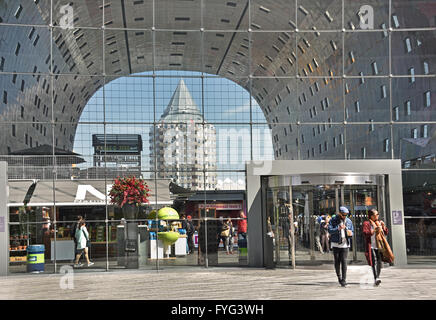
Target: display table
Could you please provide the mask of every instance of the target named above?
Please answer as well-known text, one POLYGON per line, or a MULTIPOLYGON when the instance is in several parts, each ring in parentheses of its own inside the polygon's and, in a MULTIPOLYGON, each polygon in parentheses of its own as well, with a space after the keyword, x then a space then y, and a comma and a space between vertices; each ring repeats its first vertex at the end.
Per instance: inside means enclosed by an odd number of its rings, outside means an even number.
MULTIPOLYGON (((57 261, 66 260, 74 260, 75 256, 75 245, 73 240, 59 238, 61 239, 56 239, 56 259, 57 261)), ((55 257, 54 239, 51 239, 51 260, 54 261, 55 257)))
POLYGON ((157 258, 162 259, 164 255, 164 245, 162 241, 163 240, 148 240, 149 246, 150 259, 155 259, 157 258))

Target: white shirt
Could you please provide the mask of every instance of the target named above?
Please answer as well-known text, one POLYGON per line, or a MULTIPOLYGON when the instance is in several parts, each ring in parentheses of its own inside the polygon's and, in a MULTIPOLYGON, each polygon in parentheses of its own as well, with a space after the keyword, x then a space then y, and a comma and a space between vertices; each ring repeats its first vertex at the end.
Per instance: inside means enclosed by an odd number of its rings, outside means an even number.
MULTIPOLYGON (((374 231, 374 233, 371 237, 371 248, 373 249, 377 249, 376 240, 376 234, 374 231)), ((371 228, 372 232, 374 229, 374 228, 372 225, 371 228)))

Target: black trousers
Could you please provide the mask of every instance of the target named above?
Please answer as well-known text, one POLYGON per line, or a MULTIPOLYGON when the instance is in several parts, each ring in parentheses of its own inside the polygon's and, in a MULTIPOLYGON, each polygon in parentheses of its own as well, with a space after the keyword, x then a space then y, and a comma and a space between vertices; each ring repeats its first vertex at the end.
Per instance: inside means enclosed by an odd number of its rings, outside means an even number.
POLYGON ((371 250, 372 260, 372 267, 374 278, 375 279, 379 278, 381 271, 382 262, 381 258, 381 254, 379 250, 377 249, 372 248, 371 250))
POLYGON ((195 252, 194 251, 194 247, 193 234, 187 234, 187 239, 189 251, 191 253, 195 252))
POLYGON ((333 247, 334 261, 335 269, 339 280, 346 280, 347 266, 347 260, 349 248, 341 248, 333 247), (341 270, 342 272, 342 277, 341 274, 341 270))

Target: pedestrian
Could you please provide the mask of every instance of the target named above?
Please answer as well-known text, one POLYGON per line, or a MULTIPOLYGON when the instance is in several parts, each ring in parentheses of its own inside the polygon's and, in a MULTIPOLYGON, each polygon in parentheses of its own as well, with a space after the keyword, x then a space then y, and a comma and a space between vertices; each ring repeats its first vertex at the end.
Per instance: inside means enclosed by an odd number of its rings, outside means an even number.
POLYGON ((229 229, 228 246, 227 244, 228 252, 231 254, 233 254, 234 238, 235 233, 235 229, 233 226, 233 224, 231 218, 228 218, 227 223, 228 227, 229 225, 229 229))
POLYGON ((247 238, 247 222, 246 217, 243 211, 241 211, 239 216, 240 218, 237 223, 238 235, 238 240, 245 239, 247 238))
POLYGON ((222 224, 221 233, 220 232, 221 239, 223 243, 224 247, 226 251, 226 254, 230 254, 229 251, 229 240, 231 233, 231 227, 228 222, 228 219, 226 222, 222 224))
POLYGON ((347 284, 346 280, 347 270, 347 261, 348 253, 350 245, 350 237, 352 237, 354 230, 352 222, 347 216, 349 212, 347 208, 342 205, 339 209, 339 214, 334 217, 330 220, 328 230, 331 237, 331 245, 333 249, 335 269, 338 280, 342 287, 345 287, 347 284))
POLYGON ((321 243, 320 238, 321 236, 320 221, 323 221, 318 218, 319 219, 315 219, 314 224, 315 224, 314 229, 315 242, 317 249, 322 253, 320 254, 324 254, 324 252, 321 243))
POLYGON ((363 230, 363 234, 365 239, 365 255, 368 263, 372 268, 375 284, 377 287, 381 282, 379 277, 380 275, 382 263, 382 259, 380 251, 377 246, 376 241, 376 235, 382 232, 386 235, 389 232, 383 221, 379 220, 379 212, 375 209, 371 209, 368 213, 368 220, 364 221, 362 226, 363 230))
POLYGON ((192 217, 189 215, 187 216, 186 227, 187 240, 188 246, 188 250, 189 248, 188 254, 190 254, 194 253, 194 244, 193 237, 195 230, 195 228, 192 221, 192 217))
POLYGON ((417 233, 419 240, 419 253, 422 254, 424 253, 425 242, 427 231, 427 226, 426 226, 424 218, 420 218, 417 224, 417 233))
POLYGON ((328 227, 330 220, 330 216, 328 215, 326 215, 325 219, 321 221, 320 227, 321 239, 321 243, 324 253, 328 253, 330 252, 330 248, 329 237, 328 227))
POLYGON ((81 220, 80 225, 79 223, 79 228, 77 228, 75 236, 77 241, 77 247, 78 253, 76 254, 76 258, 75 262, 74 267, 79 267, 83 264, 79 264, 79 260, 82 254, 84 253, 86 261, 87 261, 88 267, 89 267, 95 264, 94 263, 90 261, 88 253, 90 244, 89 238, 89 234, 87 230, 85 220, 81 220))
POLYGON ((283 235, 286 239, 288 244, 288 248, 289 264, 292 264, 292 236, 291 238, 292 232, 291 226, 292 217, 292 213, 290 212, 284 221, 283 226, 283 235))
MULTIPOLYGON (((223 216, 220 216, 216 221, 216 225, 217 243, 217 250, 218 250, 220 243, 222 239, 222 237, 221 235, 224 224, 224 220, 223 216)), ((223 243, 224 245, 224 242, 223 243)))
POLYGON ((71 230, 70 234, 73 239, 74 243, 74 257, 78 254, 77 247, 77 241, 75 236, 76 232, 76 230, 80 227, 80 223, 83 219, 83 217, 79 215, 78 217, 77 215, 77 220, 73 225, 71 229, 71 230))

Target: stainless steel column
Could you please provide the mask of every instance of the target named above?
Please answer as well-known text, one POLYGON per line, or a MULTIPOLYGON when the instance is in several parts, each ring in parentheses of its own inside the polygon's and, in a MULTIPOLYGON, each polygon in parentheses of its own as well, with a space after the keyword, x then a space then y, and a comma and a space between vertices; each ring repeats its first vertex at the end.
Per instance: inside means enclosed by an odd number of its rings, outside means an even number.
POLYGON ((0 194, 5 196, 0 197, 0 276, 4 276, 8 275, 9 259, 9 216, 7 208, 8 196, 9 198, 7 182, 8 184, 7 175, 7 162, 0 162, 0 194))
POLYGON ((292 200, 292 184, 290 184, 289 189, 289 200, 290 198, 289 208, 291 216, 290 224, 291 240, 291 254, 292 266, 294 270, 296 268, 295 257, 295 231, 294 218, 294 214, 292 200))

